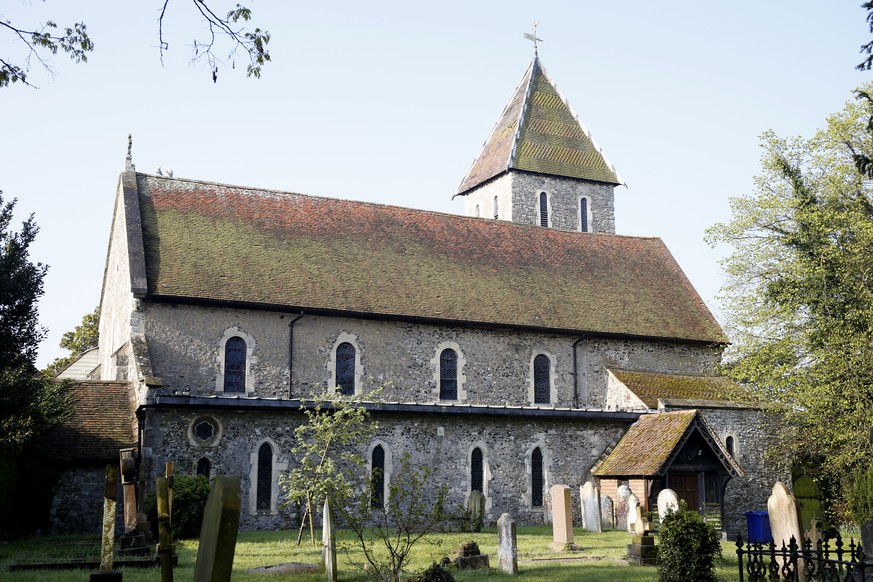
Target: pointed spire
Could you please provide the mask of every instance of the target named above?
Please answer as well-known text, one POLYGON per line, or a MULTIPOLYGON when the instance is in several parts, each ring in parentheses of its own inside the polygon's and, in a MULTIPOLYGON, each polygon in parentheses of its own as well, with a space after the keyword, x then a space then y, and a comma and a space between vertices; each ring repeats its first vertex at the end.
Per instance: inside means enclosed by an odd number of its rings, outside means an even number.
POLYGON ((619 185, 623 182, 548 75, 535 55, 518 87, 460 186, 457 195, 461 195, 508 170, 516 170, 609 183, 619 185))
POLYGON ((125 162, 125 166, 124 171, 135 171, 135 167, 132 161, 132 134, 128 134, 128 141, 127 152, 125 162))

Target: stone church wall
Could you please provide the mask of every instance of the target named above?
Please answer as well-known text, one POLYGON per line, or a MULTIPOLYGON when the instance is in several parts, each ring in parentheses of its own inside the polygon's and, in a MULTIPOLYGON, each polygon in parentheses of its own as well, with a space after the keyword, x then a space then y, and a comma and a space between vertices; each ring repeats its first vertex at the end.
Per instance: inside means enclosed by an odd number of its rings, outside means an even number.
MULTIPOLYGON (((578 488, 590 478, 590 469, 608 443, 625 431, 627 425, 621 422, 494 417, 485 422, 482 416, 393 414, 374 412, 372 417, 380 425, 375 439, 384 447, 396 470, 401 457, 407 453, 414 466, 432 468, 432 482, 449 488, 449 503, 457 508, 463 505, 470 491, 470 453, 475 445, 483 450, 486 473, 486 522, 492 525, 502 512, 510 512, 519 524, 544 524, 543 507, 530 507, 530 456, 534 447, 540 447, 544 457, 546 489, 557 482, 569 485, 574 497, 573 512, 578 522, 578 488)), ((152 416, 146 431, 147 442, 159 442, 151 467, 163 467, 165 460, 175 460, 177 474, 193 474, 199 458, 207 458, 213 474, 227 474, 241 477, 242 507, 241 525, 243 529, 269 529, 294 526, 299 518, 293 508, 283 508, 278 490, 274 490, 275 502, 271 511, 255 510, 256 472, 253 468, 259 447, 266 442, 273 448, 274 467, 284 467, 273 476, 293 468, 294 461, 290 455, 294 429, 302 418, 301 412, 238 412, 222 410, 165 411, 152 416), (214 441, 200 442, 192 433, 193 425, 206 417, 221 427, 214 441)), ((361 443, 360 452, 364 454, 374 443, 361 443)), ((154 482, 155 475, 148 475, 145 482, 154 482)))
POLYGON ((550 227, 561 230, 580 232, 580 197, 588 198, 589 214, 589 232, 615 234, 614 185, 538 174, 518 173, 513 178, 511 186, 513 191, 512 218, 513 222, 525 224, 540 225, 539 192, 546 191, 550 208, 550 227))

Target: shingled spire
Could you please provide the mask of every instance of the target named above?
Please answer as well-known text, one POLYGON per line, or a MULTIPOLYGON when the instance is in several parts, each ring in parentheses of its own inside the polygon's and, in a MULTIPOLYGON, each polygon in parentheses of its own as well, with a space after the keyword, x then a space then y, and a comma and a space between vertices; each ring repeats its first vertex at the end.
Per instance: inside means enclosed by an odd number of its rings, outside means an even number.
POLYGON ((623 182, 568 104, 546 72, 539 59, 535 56, 481 151, 460 185, 457 194, 462 195, 507 171, 514 170, 587 180, 617 185, 623 182))

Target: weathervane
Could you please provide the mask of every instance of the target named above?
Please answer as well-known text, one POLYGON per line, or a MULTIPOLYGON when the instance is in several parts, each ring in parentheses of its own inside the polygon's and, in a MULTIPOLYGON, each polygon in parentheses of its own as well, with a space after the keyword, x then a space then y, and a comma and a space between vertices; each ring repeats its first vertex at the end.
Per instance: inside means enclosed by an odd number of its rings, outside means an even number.
POLYGON ((538 25, 538 23, 535 19, 532 23, 533 34, 529 33, 524 33, 524 38, 533 42, 534 46, 535 56, 539 55, 538 54, 537 49, 537 42, 542 42, 544 41, 536 36, 536 32, 538 25))

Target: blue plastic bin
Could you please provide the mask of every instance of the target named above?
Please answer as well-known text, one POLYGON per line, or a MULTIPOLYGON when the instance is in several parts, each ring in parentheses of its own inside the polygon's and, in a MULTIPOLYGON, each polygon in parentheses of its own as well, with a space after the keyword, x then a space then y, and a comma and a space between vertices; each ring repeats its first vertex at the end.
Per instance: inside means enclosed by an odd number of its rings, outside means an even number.
POLYGON ((747 519, 748 533, 748 543, 768 544, 772 537, 769 520, 769 515, 767 511, 753 511, 744 513, 747 519))

